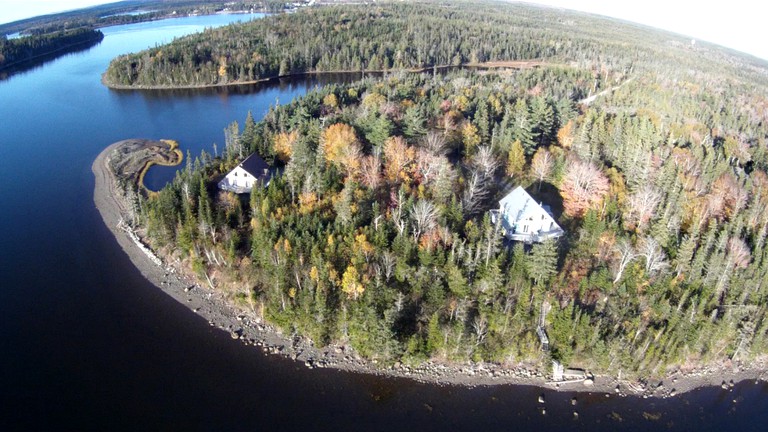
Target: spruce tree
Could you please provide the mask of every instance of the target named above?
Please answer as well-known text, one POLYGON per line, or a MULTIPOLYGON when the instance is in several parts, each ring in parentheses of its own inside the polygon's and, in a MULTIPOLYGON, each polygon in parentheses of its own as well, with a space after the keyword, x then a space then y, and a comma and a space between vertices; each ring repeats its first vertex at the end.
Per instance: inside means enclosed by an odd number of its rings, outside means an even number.
POLYGON ((257 131, 257 127, 251 112, 249 109, 245 122, 243 131, 240 137, 240 145, 249 153, 254 151, 255 147, 257 131))
POLYGON ((553 240, 547 240, 540 244, 534 245, 531 252, 527 258, 526 264, 529 276, 533 279, 534 283, 538 285, 545 283, 557 272, 557 261, 558 257, 557 246, 553 240))
POLYGON ((527 104, 524 98, 519 98, 515 104, 513 113, 512 136, 513 140, 520 141, 526 155, 530 156, 535 152, 536 146, 532 129, 533 126, 527 104))
POLYGON ((402 130, 404 135, 411 143, 415 143, 420 138, 426 134, 425 119, 420 109, 416 106, 412 106, 407 109, 403 117, 403 121, 402 130))

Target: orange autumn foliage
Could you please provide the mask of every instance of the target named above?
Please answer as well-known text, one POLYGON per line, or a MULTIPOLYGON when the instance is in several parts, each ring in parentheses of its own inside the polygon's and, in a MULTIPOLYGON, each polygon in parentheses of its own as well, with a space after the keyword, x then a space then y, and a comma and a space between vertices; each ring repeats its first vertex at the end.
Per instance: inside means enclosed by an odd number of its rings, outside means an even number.
POLYGON ((590 209, 596 208, 601 204, 608 193, 610 187, 608 178, 594 165, 590 162, 574 159, 568 163, 560 189, 560 193, 563 198, 564 210, 566 214, 572 217, 582 217, 590 209))

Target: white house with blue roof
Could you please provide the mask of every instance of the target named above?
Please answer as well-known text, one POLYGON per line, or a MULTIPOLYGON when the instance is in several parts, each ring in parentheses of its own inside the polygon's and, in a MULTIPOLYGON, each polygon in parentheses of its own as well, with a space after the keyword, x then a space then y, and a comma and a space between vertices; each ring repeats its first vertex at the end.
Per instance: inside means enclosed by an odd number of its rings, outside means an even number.
POLYGON ((536 242, 543 242, 544 240, 557 238, 563 235, 564 231, 557 223, 551 213, 550 207, 535 201, 522 187, 518 186, 499 202, 499 209, 491 211, 492 222, 495 223, 500 218, 504 235, 511 240, 529 243, 536 242))

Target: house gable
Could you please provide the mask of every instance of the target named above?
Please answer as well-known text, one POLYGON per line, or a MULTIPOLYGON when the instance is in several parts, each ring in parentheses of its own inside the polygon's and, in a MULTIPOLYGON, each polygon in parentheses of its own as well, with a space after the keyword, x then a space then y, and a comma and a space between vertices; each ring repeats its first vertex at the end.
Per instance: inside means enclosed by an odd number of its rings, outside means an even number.
POLYGON ((499 208, 492 216, 499 215, 506 235, 509 239, 530 242, 550 238, 560 237, 564 232, 551 215, 548 207, 536 202, 522 187, 517 187, 499 202, 499 208))
POLYGON ((269 182, 271 176, 269 171, 269 167, 264 160, 254 153, 239 164, 222 179, 218 184, 219 189, 230 191, 237 193, 249 193, 257 184, 262 184, 266 186, 269 182))

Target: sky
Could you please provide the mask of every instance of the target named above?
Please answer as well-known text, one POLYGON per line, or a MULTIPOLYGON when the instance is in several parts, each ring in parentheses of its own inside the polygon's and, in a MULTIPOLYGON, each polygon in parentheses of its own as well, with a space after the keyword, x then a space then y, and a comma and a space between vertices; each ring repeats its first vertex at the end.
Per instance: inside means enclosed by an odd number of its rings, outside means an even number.
MULTIPOLYGON (((760 0, 628 0, 528 0, 528 3, 536 3, 600 14, 640 23, 686 35, 696 39, 709 41, 763 58, 768 60, 768 44, 765 40, 768 33, 764 29, 768 3, 760 0)), ((0 0, 0 23, 9 22, 29 17, 113 2, 101 0, 0 0)))
POLYGON ((768 44, 766 40, 767 33, 765 25, 768 3, 761 0, 631 0, 529 0, 528 2, 579 10, 618 18, 659 28, 731 48, 768 60, 768 44))

